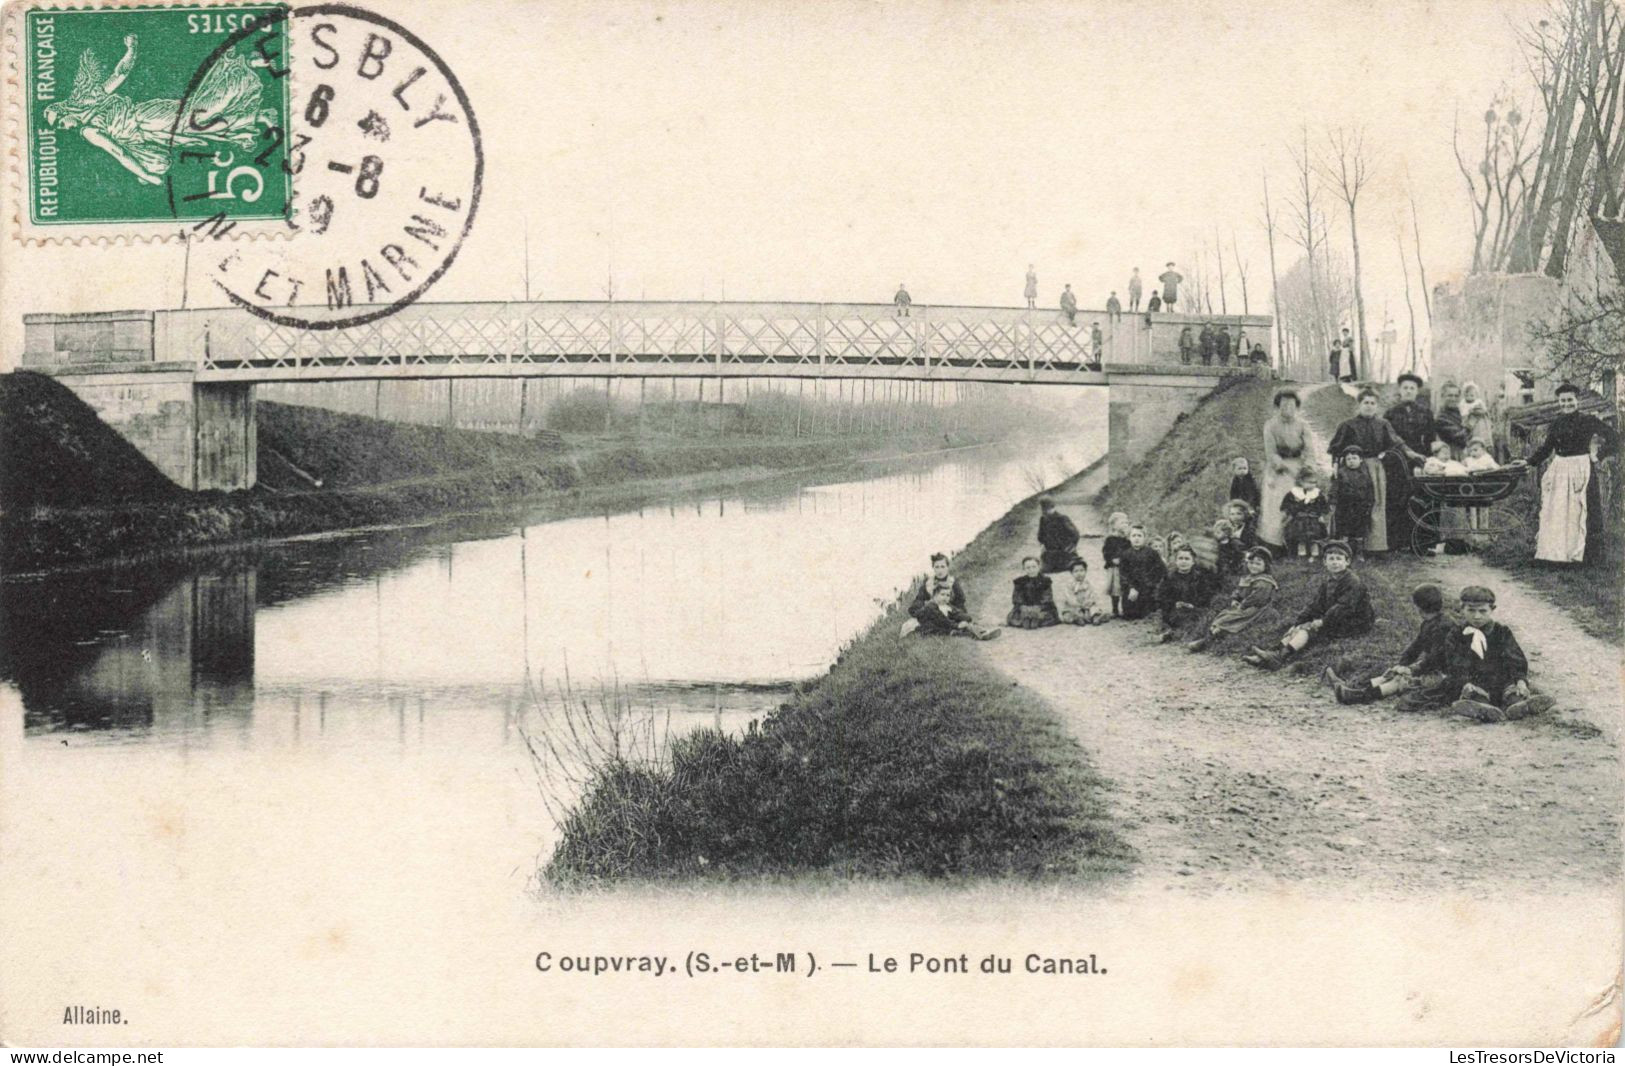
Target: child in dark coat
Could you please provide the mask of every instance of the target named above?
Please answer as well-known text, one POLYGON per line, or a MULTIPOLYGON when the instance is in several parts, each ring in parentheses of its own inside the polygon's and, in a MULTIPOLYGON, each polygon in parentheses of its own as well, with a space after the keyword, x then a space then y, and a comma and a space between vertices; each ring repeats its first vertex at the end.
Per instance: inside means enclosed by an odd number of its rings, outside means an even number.
POLYGON ((929 636, 964 636, 986 641, 995 638, 1000 634, 999 628, 987 629, 976 625, 965 609, 953 607, 951 591, 946 587, 939 587, 934 594, 913 617, 919 634, 929 636))
POLYGON ((1041 515, 1036 536, 1043 549, 1040 561, 1040 571, 1047 573, 1064 573, 1069 571, 1072 563, 1077 557, 1075 550, 1080 539, 1079 530, 1069 517, 1058 511, 1052 497, 1045 496, 1040 499, 1041 515))
POLYGON ((1238 575, 1244 571, 1246 549, 1235 535, 1236 531, 1228 519, 1220 518, 1215 521, 1212 532, 1212 536, 1215 546, 1215 561, 1214 568, 1219 577, 1226 578, 1238 575))
POLYGON ((1057 624, 1059 620, 1054 598, 1051 579, 1040 572, 1040 561, 1037 557, 1028 556, 1022 560, 1023 575, 1014 579, 1012 595, 1012 608, 1007 619, 1007 625, 1027 629, 1034 629, 1057 624))
POLYGON ((1237 456, 1232 461, 1232 479, 1226 500, 1242 499, 1255 511, 1260 507, 1261 495, 1258 484, 1250 472, 1250 462, 1245 456, 1237 456))
POLYGON ((1436 584, 1422 584, 1413 589, 1412 600, 1422 619, 1416 636, 1400 655, 1396 664, 1377 676, 1356 684, 1347 683, 1329 666, 1322 677, 1332 685, 1338 702, 1348 704, 1367 703, 1420 687, 1427 688, 1435 685, 1443 678, 1439 673, 1423 674, 1424 664, 1436 664, 1438 655, 1454 623, 1444 612, 1442 592, 1436 584))
POLYGON ((1364 456, 1359 446, 1350 445, 1341 454, 1341 466, 1333 480, 1332 499, 1336 532, 1339 537, 1347 541, 1356 557, 1363 557, 1364 544, 1371 531, 1372 514, 1375 498, 1375 490, 1369 474, 1364 468, 1364 456))
POLYGON ((1122 617, 1127 620, 1144 618, 1158 607, 1157 591, 1166 575, 1166 570, 1161 557, 1148 544, 1144 526, 1136 525, 1129 529, 1130 548, 1119 557, 1119 570, 1123 592, 1122 617))
POLYGON ((1107 591, 1113 616, 1121 616, 1120 602, 1123 596, 1119 566, 1120 556, 1131 547, 1128 536, 1129 525, 1127 514, 1116 512, 1110 516, 1108 524, 1109 534, 1103 539, 1102 548, 1103 564, 1107 577, 1107 591))
POLYGON ((1349 567, 1353 551, 1347 542, 1333 539, 1323 546, 1322 555, 1326 573, 1315 596, 1273 648, 1255 646, 1242 661, 1267 669, 1277 669, 1311 643, 1364 634, 1369 631, 1374 621, 1374 613, 1366 587, 1349 567))
POLYGON ((1450 712, 1484 722, 1498 722, 1529 716, 1551 707, 1551 697, 1530 694, 1527 658, 1509 627, 1494 620, 1495 592, 1483 586, 1468 586, 1460 594, 1463 627, 1450 626, 1443 639, 1421 666, 1422 671, 1438 671, 1438 680, 1414 687, 1400 698, 1400 709, 1414 711, 1448 708, 1450 712))
POLYGON ((1158 595, 1162 626, 1158 639, 1161 643, 1171 642, 1177 635, 1178 629, 1201 615, 1211 602, 1218 590, 1217 578, 1212 571, 1196 566, 1195 554, 1191 547, 1183 545, 1173 552, 1173 566, 1159 586, 1158 595))

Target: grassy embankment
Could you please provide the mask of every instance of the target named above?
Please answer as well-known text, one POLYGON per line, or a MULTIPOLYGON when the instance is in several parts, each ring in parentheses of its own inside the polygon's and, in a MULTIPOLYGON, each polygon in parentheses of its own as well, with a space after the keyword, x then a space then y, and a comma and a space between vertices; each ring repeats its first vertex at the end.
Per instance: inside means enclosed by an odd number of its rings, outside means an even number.
MULTIPOLYGON (((1126 476, 1113 481, 1097 503, 1102 511, 1122 511, 1147 524, 1153 535, 1176 530, 1196 532, 1209 528, 1223 505, 1230 479, 1229 460, 1237 455, 1247 455, 1255 472, 1263 469, 1262 437, 1264 420, 1272 415, 1273 381, 1246 380, 1215 394, 1174 427, 1161 445, 1126 476)), ((1368 587, 1378 621, 1372 632, 1363 638, 1309 647, 1290 664, 1293 671, 1317 673, 1332 664, 1347 676, 1372 674, 1391 664, 1413 635, 1418 618, 1409 600, 1412 589, 1424 579, 1422 562, 1406 551, 1371 558, 1354 566, 1368 587)), ((1324 571, 1319 561, 1278 560, 1273 573, 1281 587, 1274 604, 1246 631, 1214 640, 1209 653, 1236 657, 1254 644, 1271 644, 1311 598, 1324 571)), ((1203 626, 1195 622, 1181 639, 1194 639, 1203 626)), ((1328 392, 1311 397, 1310 404, 1324 403, 1328 392)), ((1346 400, 1336 389, 1328 394, 1346 400)))
POLYGON ((69 391, 46 376, 20 372, 0 376, 0 569, 13 573, 100 560, 370 526, 401 524, 443 514, 491 509, 534 500, 607 503, 658 484, 697 488, 734 483, 878 454, 943 447, 943 433, 933 430, 913 435, 709 438, 620 435, 573 436, 565 441, 395 423, 314 408, 268 403, 257 404, 258 485, 242 492, 187 492, 176 487, 69 391))
MULTIPOLYGON (((707 729, 676 739, 659 766, 614 760, 597 768, 580 805, 565 819, 561 841, 544 872, 556 884, 669 878, 747 878, 804 875, 954 878, 972 877, 1097 879, 1128 868, 1134 856, 1110 827, 1101 780, 1090 768, 1083 752, 1041 700, 979 662, 969 641, 898 637, 902 599, 843 652, 828 675, 802 686, 779 710, 738 739, 707 729)), ((997 580, 988 569, 1016 543, 1031 540, 1037 498, 1021 503, 979 535, 955 560, 956 571, 970 584, 997 580)))

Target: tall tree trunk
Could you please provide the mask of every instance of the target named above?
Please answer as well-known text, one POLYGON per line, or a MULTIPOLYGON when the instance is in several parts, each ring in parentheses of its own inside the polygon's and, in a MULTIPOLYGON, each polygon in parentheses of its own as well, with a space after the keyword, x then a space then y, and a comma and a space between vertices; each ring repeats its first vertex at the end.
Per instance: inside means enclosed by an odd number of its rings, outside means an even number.
POLYGON ((1361 371, 1370 372, 1370 353, 1361 280, 1361 270, 1360 249, 1357 232, 1356 209, 1352 197, 1348 203, 1351 232, 1353 281, 1355 305, 1357 346, 1356 367, 1356 377, 1361 376, 1361 371))
POLYGON ((1263 180, 1264 188, 1264 203, 1269 252, 1271 276, 1271 305, 1274 335, 1273 340, 1277 367, 1285 371, 1284 337, 1285 333, 1281 319, 1281 310, 1278 297, 1278 277, 1275 246, 1275 235, 1266 173, 1263 180))

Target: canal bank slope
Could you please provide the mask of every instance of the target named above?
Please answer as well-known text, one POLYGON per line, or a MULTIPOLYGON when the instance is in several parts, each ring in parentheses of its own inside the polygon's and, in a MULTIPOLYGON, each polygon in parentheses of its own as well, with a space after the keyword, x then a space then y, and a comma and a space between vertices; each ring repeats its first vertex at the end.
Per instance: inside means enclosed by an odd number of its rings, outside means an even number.
POLYGON ((812 469, 838 470, 854 461, 942 450, 981 443, 975 434, 934 431, 811 437, 744 436, 712 438, 654 435, 546 435, 537 437, 396 423, 309 407, 267 403, 257 404, 258 485, 243 492, 188 492, 177 487, 67 389, 44 375, 16 372, 0 376, 0 571, 9 575, 144 556, 148 553, 195 549, 348 529, 407 524, 443 516, 524 505, 607 506, 647 493, 729 487, 812 469))

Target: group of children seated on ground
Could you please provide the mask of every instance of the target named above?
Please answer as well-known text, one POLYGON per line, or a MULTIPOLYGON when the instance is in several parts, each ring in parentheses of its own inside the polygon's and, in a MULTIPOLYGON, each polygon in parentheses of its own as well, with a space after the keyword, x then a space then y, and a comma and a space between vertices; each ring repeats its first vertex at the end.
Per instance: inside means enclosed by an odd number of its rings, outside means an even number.
MULTIPOLYGON (((1014 579, 1007 626, 1029 629, 1065 624, 1092 626, 1112 620, 1158 619, 1157 643, 1169 643, 1195 623, 1206 621, 1186 646, 1192 653, 1206 649, 1216 637, 1246 630, 1271 606, 1279 591, 1271 549, 1252 542, 1251 507, 1244 498, 1232 499, 1208 536, 1194 543, 1177 532, 1151 542, 1144 527, 1115 512, 1102 546, 1109 611, 1089 579, 1087 562, 1071 551, 1078 539, 1076 529, 1047 497, 1041 500, 1040 540, 1046 553, 1022 559, 1022 574, 1014 579), (1045 563, 1066 563, 1057 580, 1043 572, 1045 563), (1237 579, 1226 595, 1223 586, 1232 576, 1237 579)), ((1368 681, 1350 684, 1328 667, 1324 675, 1341 703, 1364 703, 1399 694, 1401 711, 1442 708, 1483 721, 1502 721, 1538 712, 1552 702, 1528 691, 1526 658, 1509 628, 1494 620, 1495 595, 1487 588, 1471 585, 1460 592, 1461 622, 1447 616, 1439 587, 1423 584, 1412 595, 1423 621, 1416 638, 1392 667, 1368 681)), ((1347 539, 1327 539, 1311 473, 1293 489, 1299 509, 1288 518, 1289 544, 1296 540, 1299 556, 1319 557, 1324 573, 1310 598, 1276 642, 1252 646, 1241 661, 1263 669, 1277 670, 1312 645, 1363 635, 1372 629, 1376 619, 1366 587, 1351 566, 1358 551, 1347 539), (1304 520, 1296 535, 1289 532, 1297 519, 1304 520)), ((978 626, 967 611, 964 592, 943 554, 932 556, 932 576, 919 589, 902 632, 993 639, 1001 630, 978 626)), ((1237 479, 1247 476, 1237 463, 1237 479)))

